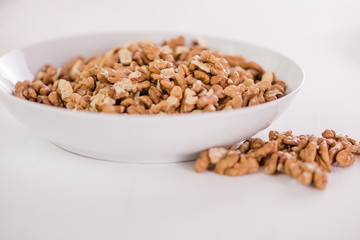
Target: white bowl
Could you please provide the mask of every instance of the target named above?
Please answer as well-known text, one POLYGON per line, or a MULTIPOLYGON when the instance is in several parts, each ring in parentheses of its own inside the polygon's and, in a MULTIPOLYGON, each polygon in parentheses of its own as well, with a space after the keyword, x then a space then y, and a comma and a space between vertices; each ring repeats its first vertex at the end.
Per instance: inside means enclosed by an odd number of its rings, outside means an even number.
MULTIPOLYGON (((165 33, 114 32, 79 36, 60 39, 37 44, 12 51, 0 57, 0 98, 9 111, 21 122, 30 128, 36 133, 45 137, 58 146, 71 152, 93 158, 116 161, 129 162, 156 163, 175 162, 194 159, 198 153, 204 149, 215 146, 223 146, 246 139, 267 127, 282 114, 289 105, 303 84, 304 78, 304 73, 300 66, 288 57, 268 49, 239 41, 210 37, 205 37, 211 49, 219 49, 222 53, 239 54, 260 64, 265 70, 275 72, 277 78, 286 81, 288 86, 286 96, 274 101, 250 107, 235 110, 210 113, 170 115, 129 115, 121 114, 117 115, 86 112, 76 112, 23 100, 15 97, 11 94, 17 81, 32 80, 43 64, 49 63, 56 66, 60 66, 77 55, 88 56, 104 52, 115 46, 121 46, 128 42, 147 39, 160 43, 165 39, 178 36, 177 34, 165 33)), ((192 40, 195 36, 185 34, 186 39, 192 40)))

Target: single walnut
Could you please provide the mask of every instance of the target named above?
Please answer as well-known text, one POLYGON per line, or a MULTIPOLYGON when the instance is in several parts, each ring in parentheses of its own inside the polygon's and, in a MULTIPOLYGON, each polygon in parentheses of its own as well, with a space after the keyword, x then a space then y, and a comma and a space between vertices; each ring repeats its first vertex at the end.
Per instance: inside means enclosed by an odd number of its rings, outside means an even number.
POLYGON ((193 85, 191 89, 197 93, 198 93, 204 90, 204 84, 201 82, 203 81, 197 80, 193 83, 193 85))
POLYGON ((166 69, 162 69, 160 72, 160 74, 164 76, 169 79, 172 78, 174 78, 175 72, 173 68, 164 68, 166 69))
POLYGON ((200 62, 199 58, 200 57, 196 56, 192 58, 188 67, 190 71, 195 71, 193 70, 199 69, 206 73, 210 73, 210 66, 208 64, 200 62))
POLYGON ((333 130, 326 129, 322 134, 323 137, 326 138, 330 138, 335 139, 336 135, 336 132, 333 130))
POLYGON ((115 100, 109 96, 109 87, 106 87, 102 89, 96 95, 92 96, 90 100, 91 100, 90 107, 91 105, 92 110, 97 111, 98 111, 98 107, 103 104, 108 104, 112 105, 115 104, 115 100))
POLYGON ((220 160, 226 157, 227 156, 227 152, 229 152, 224 148, 213 148, 209 149, 209 156, 210 162, 214 164, 218 162, 220 160))
POLYGON ((163 100, 157 104, 153 104, 150 109, 149 112, 149 113, 153 114, 157 114, 163 112, 165 112, 168 108, 169 103, 165 100, 163 100))
POLYGON ((200 157, 196 160, 195 165, 195 171, 199 173, 205 170, 209 167, 210 163, 210 159, 208 155, 208 150, 201 152, 200 157))
POLYGON ((226 170, 231 168, 237 163, 239 159, 239 155, 237 154, 230 154, 226 153, 226 155, 217 162, 215 166, 214 171, 219 174, 224 174, 226 170))
POLYGON ((243 98, 243 105, 244 107, 248 105, 250 100, 250 99, 259 94, 260 91, 258 87, 253 85, 249 87, 248 87, 246 91, 244 92, 242 96, 243 98))
POLYGON ((245 63, 246 61, 244 57, 237 55, 238 56, 234 55, 224 55, 224 57, 231 66, 239 66, 245 63))
POLYGON ((135 89, 134 91, 135 91, 140 94, 143 91, 148 91, 151 86, 151 85, 150 81, 145 81, 138 83, 134 85, 135 89))
POLYGON ((255 83, 254 79, 253 81, 253 76, 252 78, 245 78, 245 80, 241 83, 247 87, 253 86, 255 83))
POLYGON ((310 136, 307 144, 305 148, 301 150, 299 156, 301 160, 308 162, 312 162, 314 161, 316 156, 317 142, 318 141, 317 137, 314 136, 310 136))
POLYGON ((119 55, 118 53, 120 48, 116 47, 106 53, 101 61, 100 67, 112 67, 117 63, 119 62, 119 55))
POLYGON ((148 92, 150 99, 156 104, 160 102, 161 100, 162 94, 160 90, 153 86, 151 86, 148 92))
POLYGON ((184 98, 182 102, 181 108, 181 112, 188 112, 192 111, 195 107, 196 104, 198 100, 198 97, 197 97, 195 92, 192 90, 188 88, 186 88, 184 94, 184 98))
POLYGON ((124 48, 119 51, 119 55, 120 63, 122 63, 124 65, 130 65, 132 61, 132 54, 128 49, 124 48))
POLYGON ((243 102, 243 98, 240 96, 235 96, 235 97, 228 101, 225 105, 224 111, 226 109, 231 109, 240 108, 244 105, 243 102))
POLYGON ((142 96, 141 96, 137 99, 139 99, 139 103, 143 105, 145 108, 149 109, 153 104, 153 102, 149 96, 144 95, 142 96))
POLYGON ((180 37, 170 39, 166 44, 167 45, 171 48, 173 48, 173 49, 179 46, 181 46, 185 44, 185 38, 182 36, 178 36, 180 37))
POLYGON ((272 72, 266 72, 262 75, 261 82, 267 82, 271 84, 274 82, 275 76, 274 78, 274 73, 272 72))
POLYGON ((212 89, 204 95, 199 98, 196 104, 197 107, 201 109, 202 108, 204 108, 209 105, 214 105, 218 102, 219 98, 215 95, 213 90, 212 89))
POLYGON ((169 80, 170 79, 165 78, 161 80, 160 83, 161 89, 165 91, 166 91, 169 95, 172 89, 173 89, 175 85, 174 82, 169 80))
POLYGON ((136 105, 135 101, 133 100, 135 99, 133 99, 129 97, 130 98, 126 98, 121 101, 120 105, 126 107, 133 106, 131 105, 136 105))
POLYGON ((352 164, 355 160, 355 156, 352 154, 353 150, 352 146, 350 143, 343 141, 339 143, 341 143, 342 144, 343 148, 337 153, 335 158, 338 165, 342 167, 346 167, 352 164))
POLYGON ((176 56, 178 56, 183 54, 187 55, 190 50, 190 48, 186 46, 176 46, 174 52, 176 56))
POLYGON ((265 71, 263 70, 261 66, 260 66, 256 63, 252 61, 248 61, 250 62, 239 63, 241 64, 239 66, 245 69, 249 69, 254 71, 253 75, 258 75, 262 76, 263 75, 265 71))
POLYGON ((329 151, 329 156, 330 162, 332 165, 335 161, 335 158, 339 151, 341 151, 344 147, 342 143, 341 142, 337 142, 334 146, 331 147, 329 151))
POLYGON ((79 83, 79 85, 78 83, 74 89, 74 93, 75 92, 83 96, 86 95, 91 95, 93 90, 94 90, 95 86, 95 81, 93 77, 85 77, 87 78, 82 78, 79 83))
POLYGON ((46 105, 52 105, 48 97, 49 96, 45 96, 39 95, 37 97, 37 102, 42 103, 46 105))
POLYGON ((322 190, 326 188, 327 182, 327 175, 318 168, 316 168, 314 173, 313 174, 313 183, 316 188, 322 190))
POLYGON ((358 144, 353 146, 353 153, 356 154, 360 154, 360 143, 358 144))
POLYGON ((225 95, 230 97, 233 98, 237 96, 242 96, 242 94, 246 91, 246 87, 243 85, 236 86, 232 85, 229 86, 224 89, 224 91, 225 95))
POLYGON ((187 87, 187 82, 185 78, 185 77, 182 76, 178 73, 174 73, 174 79, 177 85, 178 85, 183 89, 187 88, 188 86, 187 87))
POLYGON ((272 141, 268 142, 264 145, 263 146, 256 149, 252 151, 248 152, 247 156, 253 158, 254 158, 259 162, 268 155, 273 152, 277 151, 277 142, 275 141, 272 141))
POLYGON ((214 85, 210 88, 214 91, 214 94, 220 99, 225 97, 225 94, 223 89, 218 85, 214 85))
POLYGON ((276 85, 272 85, 270 90, 268 90, 264 93, 264 97, 266 101, 272 101, 277 99, 285 95, 285 89, 281 87, 277 86, 276 85))
POLYGON ((48 97, 48 98, 50 102, 53 106, 57 106, 59 107, 63 106, 63 102, 62 102, 60 94, 58 92, 54 91, 55 92, 51 92, 48 97))
MULTIPOLYGON (((104 76, 108 82, 115 84, 115 83, 120 82, 126 80, 131 73, 132 73, 130 69, 126 68, 120 68, 116 70, 112 69, 108 70, 110 71, 105 71, 104 76), (109 76, 108 77, 108 78, 105 77, 109 76)), ((99 75, 98 73, 98 77, 99 79, 99 75)))
POLYGON ((241 144, 239 145, 238 150, 242 153, 247 153, 250 149, 251 145, 250 140, 251 139, 246 140, 241 144))
POLYGON ((259 169, 259 165, 256 159, 251 157, 248 157, 244 155, 240 155, 240 161, 237 163, 231 168, 227 168, 224 173, 225 175, 232 176, 240 176, 245 174, 249 174, 255 172, 259 169))
POLYGON ((174 67, 172 66, 174 65, 170 62, 161 59, 153 61, 149 65, 149 69, 150 73, 160 74, 161 70, 168 68, 174 67))
POLYGON ((142 82, 146 80, 148 78, 149 74, 148 70, 147 68, 143 66, 144 67, 136 67, 135 71, 130 73, 128 76, 128 77, 131 81, 138 82, 142 82))
POLYGON ((202 71, 196 70, 194 72, 194 76, 196 79, 200 79, 203 83, 208 84, 210 80, 210 78, 208 74, 202 71))
POLYGON ((215 106, 215 105, 210 104, 208 105, 204 108, 203 109, 202 111, 205 112, 215 112, 217 110, 215 106))
POLYGON ((226 76, 220 75, 215 75, 217 76, 212 76, 210 79, 210 85, 218 85, 222 87, 223 88, 225 88, 227 86, 228 78, 226 76))
POLYGON ((166 112, 173 112, 180 106, 180 102, 182 98, 182 89, 178 86, 174 86, 176 87, 173 87, 170 93, 170 95, 166 100, 167 103, 166 112))
POLYGON ((148 59, 152 61, 156 59, 160 52, 160 48, 154 44, 150 43, 146 43, 143 47, 143 50, 145 55, 148 59))
POLYGON ((62 71, 61 69, 58 69, 51 65, 44 65, 40 71, 37 75, 35 79, 35 80, 39 80, 45 84, 46 85, 54 83, 59 77, 62 71))
POLYGON ((124 112, 125 108, 122 106, 107 104, 102 104, 101 106, 100 104, 99 110, 100 112, 107 113, 120 113, 124 112))
POLYGON ((147 111, 144 106, 140 105, 132 105, 130 106, 126 109, 127 113, 132 114, 146 114, 147 112, 147 111))
POLYGON ((33 88, 36 92, 36 93, 41 95, 43 96, 47 96, 50 92, 50 90, 48 86, 44 84, 41 80, 36 80, 31 83, 31 88, 33 88))
POLYGON ((318 153, 316 156, 315 160, 319 166, 323 171, 330 172, 331 170, 331 164, 330 160, 328 144, 323 140, 318 146, 318 153))
POLYGON ((244 78, 239 75, 238 71, 236 71, 232 69, 230 69, 230 74, 229 79, 232 81, 233 85, 237 86, 244 81, 244 78))
POLYGON ((265 97, 264 99, 263 93, 259 93, 259 95, 257 95, 251 98, 248 103, 248 106, 252 106, 260 104, 266 102, 265 97))
POLYGON ((278 162, 279 156, 278 152, 275 152, 270 155, 270 156, 265 159, 264 165, 264 169, 265 173, 270 174, 275 174, 278 168, 278 162))
POLYGON ((14 95, 17 97, 24 99, 29 99, 29 93, 30 83, 29 81, 25 81, 23 82, 17 82, 15 86, 15 91, 14 95))

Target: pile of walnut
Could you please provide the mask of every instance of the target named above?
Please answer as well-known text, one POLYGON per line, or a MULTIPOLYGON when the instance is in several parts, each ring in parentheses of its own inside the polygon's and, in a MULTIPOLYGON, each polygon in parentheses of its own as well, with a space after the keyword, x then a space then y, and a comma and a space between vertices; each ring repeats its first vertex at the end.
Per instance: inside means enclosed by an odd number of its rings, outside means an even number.
POLYGON ((231 176, 238 176, 251 173, 258 171, 260 166, 264 164, 264 171, 269 174, 282 173, 288 174, 301 183, 307 185, 312 184, 319 189, 324 189, 327 184, 327 177, 326 172, 331 172, 331 166, 336 163, 339 167, 346 167, 352 164, 355 160, 354 154, 360 154, 360 143, 346 136, 338 135, 332 130, 326 130, 322 133, 322 137, 317 137, 313 135, 307 135, 293 136, 291 131, 280 133, 276 131, 270 131, 268 143, 258 138, 251 138, 242 143, 237 149, 234 145, 228 149, 222 148, 213 148, 203 151, 195 163, 195 172, 201 172, 207 169, 213 169, 216 173, 231 176))
POLYGON ((169 113, 207 112, 231 109, 254 105, 275 100, 285 95, 286 83, 276 79, 274 73, 265 71, 255 62, 245 60, 242 56, 222 55, 216 51, 211 51, 205 46, 194 40, 191 47, 185 46, 185 39, 181 36, 165 42, 162 46, 146 41, 128 44, 122 48, 115 48, 103 55, 99 55, 88 58, 77 57, 60 68, 49 65, 44 66, 33 81, 18 82, 15 87, 15 96, 27 100, 69 109, 113 113, 146 114, 169 113))

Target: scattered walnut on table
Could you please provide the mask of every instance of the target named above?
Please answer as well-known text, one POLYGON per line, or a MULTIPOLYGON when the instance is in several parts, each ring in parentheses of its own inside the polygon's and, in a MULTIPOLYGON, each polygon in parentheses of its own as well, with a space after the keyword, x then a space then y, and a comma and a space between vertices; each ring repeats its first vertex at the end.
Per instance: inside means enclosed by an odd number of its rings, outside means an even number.
POLYGON ((233 146, 229 148, 211 148, 202 152, 199 157, 195 162, 195 168, 196 172, 201 172, 207 169, 213 169, 217 174, 232 176, 240 176, 258 171, 260 166, 264 166, 264 172, 268 174, 284 173, 294 178, 299 182, 305 185, 312 185, 318 189, 325 189, 327 184, 327 172, 331 172, 332 165, 336 165, 340 167, 346 167, 352 164, 355 159, 355 154, 360 154, 360 144, 355 140, 343 135, 337 135, 335 131, 331 130, 325 130, 322 134, 323 137, 317 137, 314 135, 306 135, 294 136, 291 131, 281 133, 276 131, 269 131, 269 141, 266 142, 258 138, 250 138, 246 140, 237 148, 233 146))
POLYGON ((286 83, 278 80, 273 72, 265 72, 261 66, 240 56, 230 55, 223 55, 217 51, 212 51, 203 40, 194 41, 191 46, 185 45, 185 38, 181 36, 166 41, 161 45, 148 41, 132 42, 122 47, 116 47, 103 54, 94 56, 88 58, 76 57, 59 68, 48 64, 43 66, 33 81, 18 82, 15 87, 14 95, 22 99, 72 110, 90 111, 121 114, 126 113, 130 114, 191 113, 221 111, 251 106, 275 100, 285 95, 286 83), (174 96, 170 94, 175 87, 179 93, 178 86, 182 92, 174 96))

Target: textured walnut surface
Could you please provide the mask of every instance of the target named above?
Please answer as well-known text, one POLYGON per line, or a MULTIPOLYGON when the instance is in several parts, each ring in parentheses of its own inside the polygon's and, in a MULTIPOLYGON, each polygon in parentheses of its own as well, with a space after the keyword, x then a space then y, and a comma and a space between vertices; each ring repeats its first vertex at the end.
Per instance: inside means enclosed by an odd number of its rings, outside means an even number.
POLYGON ((237 149, 234 145, 228 149, 216 147, 203 151, 195 163, 195 172, 201 172, 207 169, 211 169, 220 174, 224 174, 230 176, 238 176, 251 173, 258 171, 260 166, 264 166, 264 170, 266 174, 284 173, 293 177, 301 183, 307 185, 311 184, 320 189, 325 189, 327 182, 327 172, 331 172, 332 165, 343 167, 350 166, 355 160, 355 154, 360 154, 360 144, 356 140, 352 139, 345 135, 336 134, 335 130, 325 130, 320 138, 314 135, 306 135, 294 136, 291 131, 281 133, 274 131, 269 131, 269 141, 266 142, 258 138, 250 138, 243 142, 237 149))
POLYGON ((44 65, 33 81, 17 82, 14 95, 20 98, 40 103, 68 109, 112 113, 147 114, 172 113, 187 113, 208 112, 232 109, 255 105, 274 100, 284 96, 286 88, 285 82, 277 80, 273 72, 265 72, 261 66, 238 55, 225 55, 213 50, 195 40, 191 46, 186 46, 184 37, 180 36, 165 42, 161 45, 146 41, 130 43, 122 47, 117 47, 102 55, 93 56, 89 58, 77 57, 59 68, 49 65, 44 65))

